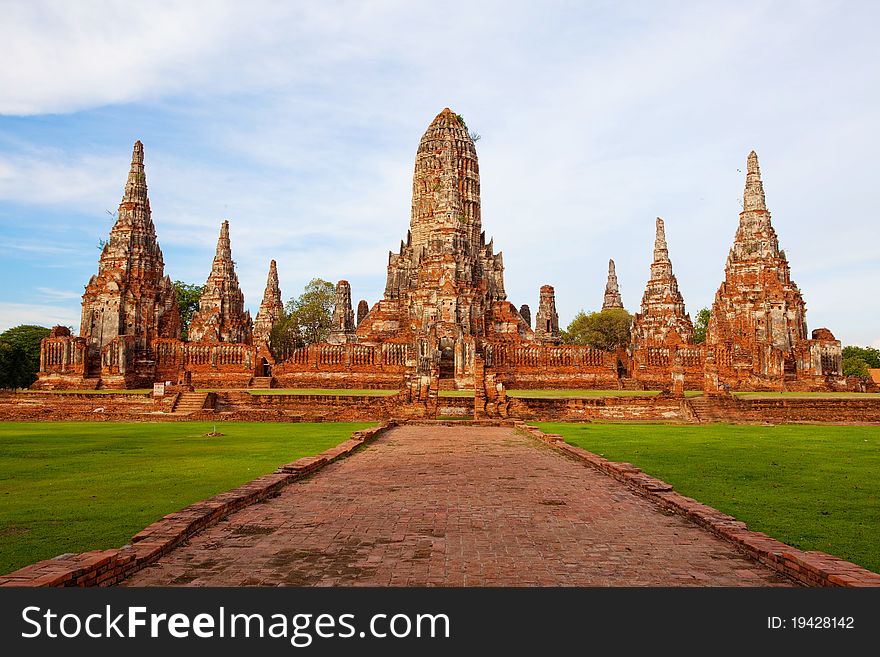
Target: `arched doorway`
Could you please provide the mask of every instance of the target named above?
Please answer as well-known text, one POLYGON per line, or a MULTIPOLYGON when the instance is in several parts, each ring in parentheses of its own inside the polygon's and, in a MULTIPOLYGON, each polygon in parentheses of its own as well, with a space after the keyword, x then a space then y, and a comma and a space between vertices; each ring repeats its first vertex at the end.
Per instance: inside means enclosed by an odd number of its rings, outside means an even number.
POLYGON ((453 379, 455 376, 455 360, 453 347, 447 346, 440 349, 439 374, 439 379, 453 379))
POLYGON ((272 369, 271 365, 265 357, 261 359, 260 368, 262 377, 268 377, 272 376, 272 369))

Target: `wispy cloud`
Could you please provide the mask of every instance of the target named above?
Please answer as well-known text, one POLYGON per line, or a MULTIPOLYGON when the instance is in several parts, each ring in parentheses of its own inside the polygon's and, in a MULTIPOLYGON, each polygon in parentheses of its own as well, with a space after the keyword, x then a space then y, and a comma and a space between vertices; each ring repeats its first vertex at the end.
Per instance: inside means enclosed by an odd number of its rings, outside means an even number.
POLYGON ((70 308, 46 304, 35 304, 4 302, 0 302, 0 331, 22 324, 31 324, 47 326, 60 325, 72 327, 78 331, 80 316, 70 308))
POLYGON ((48 300, 62 300, 66 301, 75 299, 80 300, 82 295, 74 291, 43 287, 37 287, 36 290, 43 295, 48 300))
MULTIPOLYGON (((24 116, 0 120, 0 162, 0 212, 22 224, 32 208, 51 208, 57 226, 68 208, 81 214, 61 239, 8 236, 52 256, 40 266, 64 264, 74 292, 94 273, 94 241, 108 229, 102 213, 118 204, 133 138, 144 138, 151 200, 167 270, 173 277, 200 283, 207 275, 221 218, 231 219, 233 250, 244 291, 253 311, 261 298, 269 258, 277 258, 285 296, 297 293, 312 275, 350 279, 354 295, 374 302, 382 293, 387 254, 405 236, 409 215, 412 163, 419 137, 433 116, 449 104, 484 136, 479 143, 484 227, 505 255, 507 292, 513 302, 536 304, 539 285, 553 283, 562 321, 600 304, 608 257, 615 257, 626 306, 636 309, 647 279, 655 215, 666 218, 672 259, 691 313, 712 301, 736 226, 746 153, 758 149, 775 224, 810 308, 810 326, 827 325, 845 341, 869 343, 880 323, 875 297, 878 189, 873 179, 880 135, 874 128, 880 103, 880 46, 873 33, 880 9, 868 4, 738 2, 734 5, 706 3, 412 3, 400 1, 309 3, 216 1, 200 3, 43 2, 10 4, 0 31, 8 56, 0 60, 0 113, 24 116)), ((60 290, 56 280, 39 284, 60 290)))

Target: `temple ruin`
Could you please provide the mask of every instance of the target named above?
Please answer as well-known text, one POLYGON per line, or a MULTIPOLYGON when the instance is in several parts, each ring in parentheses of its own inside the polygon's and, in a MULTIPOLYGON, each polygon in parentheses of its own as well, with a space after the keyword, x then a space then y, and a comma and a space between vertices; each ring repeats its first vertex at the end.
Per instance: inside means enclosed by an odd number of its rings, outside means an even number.
MULTIPOLYGON (((416 149, 409 228, 397 251, 388 254, 385 294, 371 307, 362 299, 353 311, 350 283, 338 281, 329 341, 295 349, 276 360, 268 342, 274 325, 285 316, 275 260, 271 261, 263 299, 255 323, 246 309, 232 258, 229 221, 223 221, 210 274, 186 341, 180 339, 180 321, 173 284, 166 274, 150 212, 141 142, 136 143, 119 215, 83 296, 80 336, 58 326, 42 344, 38 388, 132 388, 164 381, 208 388, 286 387, 385 388, 400 390, 393 403, 416 405, 429 415, 437 412, 437 391, 442 388, 474 389, 475 416, 505 415, 511 403, 505 388, 651 388, 683 395, 683 389, 711 387, 713 395, 728 390, 844 389, 840 344, 826 328, 807 336, 805 304, 771 224, 755 152, 749 155, 743 208, 721 286, 716 294, 706 344, 693 344, 693 326, 673 272, 663 220, 657 218, 652 264, 640 309, 633 317, 631 345, 612 351, 563 343, 552 285, 541 285, 533 324, 529 305, 513 306, 505 293, 503 257, 482 227, 479 166, 475 146, 463 119, 447 107, 432 121, 416 149)), ((623 308, 614 262, 610 260, 602 309, 623 308)))

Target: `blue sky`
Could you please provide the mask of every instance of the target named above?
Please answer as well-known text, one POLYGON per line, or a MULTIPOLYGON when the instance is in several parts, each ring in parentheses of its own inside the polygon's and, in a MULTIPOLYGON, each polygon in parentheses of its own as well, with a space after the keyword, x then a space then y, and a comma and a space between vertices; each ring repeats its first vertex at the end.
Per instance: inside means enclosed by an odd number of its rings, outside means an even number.
POLYGON ((555 285, 561 325, 601 304, 608 258, 615 258, 625 306, 636 311, 649 273, 655 216, 665 218, 671 258, 690 313, 711 304, 738 221, 747 152, 757 149, 774 224, 807 303, 809 328, 827 326, 846 344, 880 344, 877 156, 880 151, 880 75, 879 4, 868 2, 320 2, 0 2, 0 276, 0 330, 21 323, 79 325, 79 302, 122 194, 133 142, 143 140, 154 223, 171 278, 201 284, 208 275, 221 220, 230 219, 233 253, 248 306, 257 312, 270 258, 276 258, 284 297, 296 296, 311 277, 350 280, 354 298, 376 302, 383 292, 388 250, 396 248, 408 228, 413 159, 421 135, 436 113, 449 105, 479 134, 484 229, 504 255, 508 298, 535 307, 541 284, 555 285))

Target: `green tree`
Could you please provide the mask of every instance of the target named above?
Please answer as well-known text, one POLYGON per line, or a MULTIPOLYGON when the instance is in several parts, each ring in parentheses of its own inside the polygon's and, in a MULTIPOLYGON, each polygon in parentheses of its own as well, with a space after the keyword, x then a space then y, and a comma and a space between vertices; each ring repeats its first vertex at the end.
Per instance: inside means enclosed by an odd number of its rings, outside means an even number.
POLYGON ((303 293, 295 299, 289 300, 285 307, 287 327, 279 330, 279 335, 283 335, 286 340, 295 339, 300 346, 316 343, 324 342, 328 339, 332 324, 332 314, 335 301, 335 286, 331 283, 319 278, 314 278, 306 286, 303 293))
POLYGON ((632 317, 626 310, 617 308, 604 310, 587 314, 582 311, 578 313, 565 330, 560 333, 565 344, 592 346, 604 350, 613 350, 619 347, 626 347, 629 343, 632 317))
POLYGON ((848 346, 843 348, 842 355, 844 359, 851 358, 857 358, 864 361, 868 368, 880 368, 880 349, 869 347, 848 346))
POLYGON ((845 376, 855 376, 863 378, 867 378, 870 376, 869 369, 873 369, 880 368, 880 350, 872 347, 846 346, 842 351, 842 360, 843 372, 845 376))
POLYGON ((870 375, 868 365, 861 358, 851 356, 842 358, 843 376, 854 376, 862 378, 868 378, 870 375))
POLYGON ((180 311, 181 327, 181 338, 185 340, 188 339, 188 330, 192 317, 199 307, 200 299, 204 291, 204 285, 188 284, 179 280, 174 282, 178 306, 180 311))
POLYGON ((283 361, 288 358, 293 350, 306 346, 299 332, 299 328, 285 312, 283 317, 274 323, 268 339, 268 345, 270 350, 277 362, 283 361))
POLYGON ((9 329, 0 334, 0 388, 27 388, 36 380, 39 366, 41 340, 49 335, 49 329, 41 326, 33 325, 20 325, 9 329))
POLYGON ((711 314, 709 308, 703 308, 698 312, 694 326, 694 343, 699 344, 704 343, 706 339, 708 325, 711 314))

